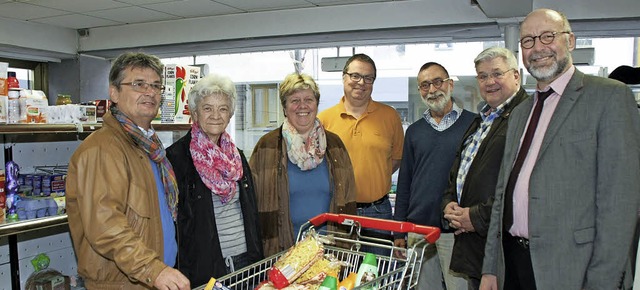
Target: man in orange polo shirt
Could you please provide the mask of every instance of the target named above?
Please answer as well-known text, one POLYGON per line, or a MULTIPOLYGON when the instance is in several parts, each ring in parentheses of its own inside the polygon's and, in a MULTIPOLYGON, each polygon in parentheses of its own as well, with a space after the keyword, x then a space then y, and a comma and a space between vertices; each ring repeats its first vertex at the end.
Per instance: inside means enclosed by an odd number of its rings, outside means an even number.
MULTIPOLYGON (((399 168, 403 145, 404 134, 400 117, 395 109, 387 105, 374 101, 371 96, 374 82, 376 78, 376 67, 374 61, 368 56, 364 54, 356 54, 347 61, 344 68, 342 77, 344 88, 344 96, 338 104, 320 113, 318 117, 326 129, 340 136, 348 151, 353 165, 357 191, 356 198, 358 205, 358 215, 386 219, 392 219, 392 210, 388 195, 391 185, 391 175, 399 168)), ((393 240, 389 232, 377 231, 363 231, 363 235, 378 237, 393 240)), ((388 256, 389 251, 368 248, 363 250, 388 256)))

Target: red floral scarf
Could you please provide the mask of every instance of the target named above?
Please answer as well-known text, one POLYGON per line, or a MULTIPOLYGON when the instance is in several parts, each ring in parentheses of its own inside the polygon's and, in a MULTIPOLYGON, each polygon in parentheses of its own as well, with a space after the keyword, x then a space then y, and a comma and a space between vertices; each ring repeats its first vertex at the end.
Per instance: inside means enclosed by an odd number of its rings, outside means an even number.
POLYGON ((213 143, 205 133, 201 129, 195 121, 192 123, 190 149, 191 155, 196 169, 205 185, 212 190, 212 194, 218 195, 223 205, 233 198, 236 192, 237 182, 243 175, 242 161, 239 153, 235 145, 226 131, 222 133, 219 140, 219 145, 213 143))

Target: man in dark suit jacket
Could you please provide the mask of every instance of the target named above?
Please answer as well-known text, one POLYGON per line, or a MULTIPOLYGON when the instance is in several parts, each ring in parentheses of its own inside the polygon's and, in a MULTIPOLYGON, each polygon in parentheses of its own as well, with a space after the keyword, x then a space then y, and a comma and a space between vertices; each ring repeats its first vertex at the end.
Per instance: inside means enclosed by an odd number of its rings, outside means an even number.
POLYGON ((555 10, 539 9, 530 13, 522 23, 520 31, 523 62, 527 69, 538 82, 536 96, 524 101, 512 112, 506 137, 505 152, 498 181, 486 246, 481 289, 496 289, 503 284, 504 289, 618 289, 624 276, 640 197, 640 154, 639 150, 640 122, 633 95, 629 88, 619 82, 603 78, 585 75, 573 66, 570 52, 575 48, 576 39, 565 16, 555 10), (528 125, 530 119, 538 120, 537 127, 528 125), (539 104, 544 104, 540 111, 539 104))
POLYGON ((521 80, 519 72, 517 59, 510 50, 500 47, 491 47, 480 53, 474 61, 477 74, 477 80, 481 95, 485 103, 480 112, 464 135, 462 145, 458 150, 450 173, 449 184, 443 198, 444 224, 457 229, 450 267, 452 271, 464 274, 468 277, 470 288, 479 289, 485 245, 497 179, 503 155, 508 118, 512 110, 528 96, 520 84, 521 80))

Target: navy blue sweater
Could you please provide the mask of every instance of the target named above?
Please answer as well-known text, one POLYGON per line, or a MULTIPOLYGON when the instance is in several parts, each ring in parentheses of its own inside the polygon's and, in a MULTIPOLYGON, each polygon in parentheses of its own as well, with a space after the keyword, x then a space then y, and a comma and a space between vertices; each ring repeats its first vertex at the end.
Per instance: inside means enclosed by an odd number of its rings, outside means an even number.
MULTIPOLYGON (((474 114, 463 109, 461 116, 451 127, 441 132, 436 130, 423 118, 410 125, 406 131, 401 164, 398 179, 394 219, 398 221, 408 221, 416 224, 442 227, 441 203, 444 192, 448 185, 449 175, 457 150, 461 143, 463 135, 474 119, 474 114)), ((400 234, 395 237, 400 238, 404 234, 400 234)))

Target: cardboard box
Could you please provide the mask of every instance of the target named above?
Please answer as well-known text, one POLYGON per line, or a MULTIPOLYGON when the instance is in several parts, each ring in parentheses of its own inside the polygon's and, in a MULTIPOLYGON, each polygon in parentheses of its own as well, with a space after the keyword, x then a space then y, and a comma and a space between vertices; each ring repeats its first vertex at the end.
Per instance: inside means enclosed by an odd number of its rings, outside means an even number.
POLYGON ((43 91, 35 90, 28 90, 24 89, 20 91, 20 97, 19 101, 20 107, 20 123, 46 123, 46 112, 48 105, 48 101, 43 91))
POLYGON ((4 62, 0 62, 0 96, 7 96, 8 94, 8 84, 7 79, 8 67, 8 63, 4 62))
POLYGON ((78 118, 77 119, 79 123, 97 123, 97 115, 96 110, 97 110, 96 106, 86 105, 77 105, 78 109, 80 113, 78 118))
POLYGON ((102 99, 104 100, 97 100, 95 101, 96 107, 96 118, 97 122, 102 122, 104 114, 109 110, 110 102, 110 100, 106 100, 102 99))
POLYGON ((175 123, 190 123, 190 115, 188 105, 188 95, 191 89, 200 79, 200 67, 190 66, 182 66, 173 64, 169 64, 164 66, 164 78, 165 86, 169 87, 170 86, 174 88, 175 94, 175 106, 174 113, 175 123))
POLYGON ((0 94, 0 124, 5 124, 7 123, 8 113, 8 96, 1 96, 0 94))
POLYGON ((72 124, 87 123, 97 123, 96 114, 96 106, 90 105, 86 105, 66 104, 68 105, 50 106, 46 110, 47 123, 56 124, 67 124, 74 123, 72 124))
POLYGON ((162 105, 160 109, 161 114, 160 119, 161 123, 175 123, 175 112, 176 104, 174 88, 173 86, 166 86, 165 91, 163 95, 163 100, 162 105))

